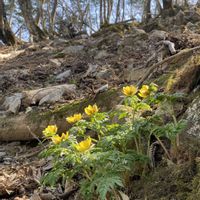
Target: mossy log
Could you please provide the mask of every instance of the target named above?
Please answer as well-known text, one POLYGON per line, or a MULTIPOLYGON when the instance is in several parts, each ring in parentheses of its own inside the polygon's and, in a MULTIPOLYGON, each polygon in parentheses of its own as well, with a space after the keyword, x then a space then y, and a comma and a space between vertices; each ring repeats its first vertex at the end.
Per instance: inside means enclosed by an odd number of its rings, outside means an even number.
POLYGON ((84 109, 87 105, 96 103, 100 109, 100 111, 108 111, 120 101, 120 97, 119 93, 115 90, 112 90, 96 95, 95 99, 88 99, 81 101, 68 104, 59 105, 58 107, 48 111, 44 112, 35 110, 28 113, 23 113, 15 116, 3 117, 0 118, 0 141, 23 141, 30 140, 36 138, 42 138, 42 131, 47 125, 52 124, 56 124, 58 127, 58 132, 61 133, 69 128, 69 123, 68 125, 66 121, 66 117, 78 112, 83 113, 84 109))

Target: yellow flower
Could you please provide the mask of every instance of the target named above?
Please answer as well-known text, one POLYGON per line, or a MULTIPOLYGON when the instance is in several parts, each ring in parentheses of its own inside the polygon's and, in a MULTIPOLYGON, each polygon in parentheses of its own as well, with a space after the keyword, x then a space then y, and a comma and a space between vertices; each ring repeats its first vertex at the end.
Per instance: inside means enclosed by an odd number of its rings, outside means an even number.
POLYGON ((62 141, 65 141, 69 139, 69 132, 66 132, 66 134, 62 133, 61 138, 62 141))
POLYGON ((123 87, 123 94, 127 96, 132 96, 136 94, 137 92, 137 88, 134 86, 125 86, 127 87, 123 87))
POLYGON ((139 90, 139 94, 138 95, 143 98, 147 98, 148 97, 150 93, 149 86, 147 85, 143 85, 141 89, 139 90))
POLYGON ((57 132, 57 126, 55 125, 49 125, 43 132, 43 133, 46 137, 50 137, 56 134, 57 132))
POLYGON ((82 115, 79 113, 80 114, 75 114, 72 116, 66 118, 67 122, 70 123, 74 123, 81 120, 82 119, 82 115))
POLYGON ((99 111, 99 109, 95 103, 93 106, 90 105, 84 109, 86 114, 89 116, 93 115, 94 114, 99 111))
POLYGON ((82 141, 79 143, 75 145, 75 148, 80 152, 84 152, 88 150, 91 146, 92 143, 90 142, 92 141, 90 137, 89 136, 86 140, 82 141))
POLYGON ((62 140, 62 139, 63 138, 58 135, 54 135, 54 137, 53 135, 51 139, 54 144, 60 144, 62 140))

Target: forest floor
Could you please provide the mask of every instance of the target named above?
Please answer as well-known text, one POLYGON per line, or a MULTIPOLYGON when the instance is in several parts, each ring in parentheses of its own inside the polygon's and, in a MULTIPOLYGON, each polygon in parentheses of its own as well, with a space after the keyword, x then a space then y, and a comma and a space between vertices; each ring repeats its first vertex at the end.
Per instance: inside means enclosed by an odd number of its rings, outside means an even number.
MULTIPOLYGON (((77 100, 88 98, 95 100, 98 99, 98 94, 114 88, 117 89, 126 84, 137 84, 140 79, 145 75, 149 68, 161 60, 171 56, 168 51, 159 49, 159 42, 167 39, 174 43, 177 53, 188 48, 193 48, 200 45, 200 27, 199 23, 188 23, 171 27, 169 20, 168 29, 156 26, 162 22, 156 23, 153 27, 141 26, 135 26, 133 23, 112 25, 104 28, 92 36, 87 38, 61 39, 48 40, 35 44, 25 44, 14 48, 4 46, 0 47, 0 104, 0 120, 3 121, 8 118, 22 115, 35 110, 39 110, 43 112, 54 108, 58 105, 68 104, 77 100), (52 103, 47 102, 46 104, 38 105, 38 101, 28 104, 23 102, 12 111, 7 108, 4 104, 5 98, 17 93, 51 87, 64 84, 74 84, 77 86, 73 94, 64 95, 57 99, 52 103)), ((74 199, 78 197, 69 189, 64 188, 61 184, 54 188, 44 187, 40 185, 40 179, 52 166, 50 161, 38 157, 39 153, 44 149, 46 144, 38 144, 39 136, 31 135, 37 139, 27 141, 23 141, 23 136, 16 141, 12 141, 12 137, 17 138, 15 131, 8 133, 12 136, 6 141, 1 141, 0 146, 0 199, 29 200, 74 199), (62 196, 63 192, 74 194, 67 198, 62 196)), ((142 178, 133 177, 133 184, 127 189, 130 199, 167 200, 182 200, 186 199, 196 200, 200 173, 198 170, 199 160, 198 156, 194 158, 189 154, 187 150, 184 150, 180 159, 181 161, 179 165, 167 164, 165 163, 157 168, 155 172, 146 177, 142 178)), ((161 85, 162 90, 166 80, 162 77, 168 77, 173 72, 175 64, 169 63, 174 66, 170 69, 166 67, 170 64, 166 63, 163 65, 153 70, 149 78, 157 83, 161 85)), ((187 55, 177 61, 175 65, 179 66, 183 65, 191 55, 187 55)), ((0 128, 0 141, 3 133, 4 127, 7 123, 1 123, 0 128)), ((198 51, 195 55, 199 55, 198 51)))

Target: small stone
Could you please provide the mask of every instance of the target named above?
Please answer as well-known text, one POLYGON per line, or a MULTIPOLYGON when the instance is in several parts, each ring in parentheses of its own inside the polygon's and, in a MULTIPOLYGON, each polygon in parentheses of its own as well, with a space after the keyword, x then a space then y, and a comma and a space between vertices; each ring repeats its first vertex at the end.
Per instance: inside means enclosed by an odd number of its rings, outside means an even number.
POLYGON ((68 54, 77 54, 81 52, 83 52, 81 51, 85 48, 84 47, 83 45, 78 45, 74 46, 70 46, 65 48, 61 53, 68 54))
POLYGON ((6 154, 6 152, 0 152, 0 157, 4 157, 6 154))
POLYGON ((95 59, 100 59, 105 58, 109 55, 108 54, 106 50, 102 50, 100 51, 99 51, 95 57, 95 59))
POLYGON ((50 59, 50 62, 58 67, 61 66, 62 62, 58 59, 50 59))
POLYGON ((56 80, 63 81, 67 79, 71 74, 71 70, 67 70, 61 73, 56 76, 56 80))

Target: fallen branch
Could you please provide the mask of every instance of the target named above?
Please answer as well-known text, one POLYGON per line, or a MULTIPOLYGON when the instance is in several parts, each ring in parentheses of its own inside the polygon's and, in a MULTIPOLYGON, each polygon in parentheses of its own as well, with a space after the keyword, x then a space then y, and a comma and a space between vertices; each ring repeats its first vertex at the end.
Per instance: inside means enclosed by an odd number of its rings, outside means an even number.
POLYGON ((170 62, 174 59, 187 54, 190 53, 192 53, 196 51, 200 50, 200 46, 195 47, 190 49, 185 49, 176 54, 169 57, 151 66, 144 76, 140 79, 137 85, 138 87, 142 87, 141 86, 143 83, 149 76, 154 70, 155 69, 161 65, 163 65, 165 63, 170 62))
POLYGON ((168 40, 163 40, 164 41, 160 41, 158 44, 158 45, 162 44, 166 46, 167 46, 167 47, 169 50, 172 56, 173 55, 176 53, 175 44, 172 42, 168 40))

